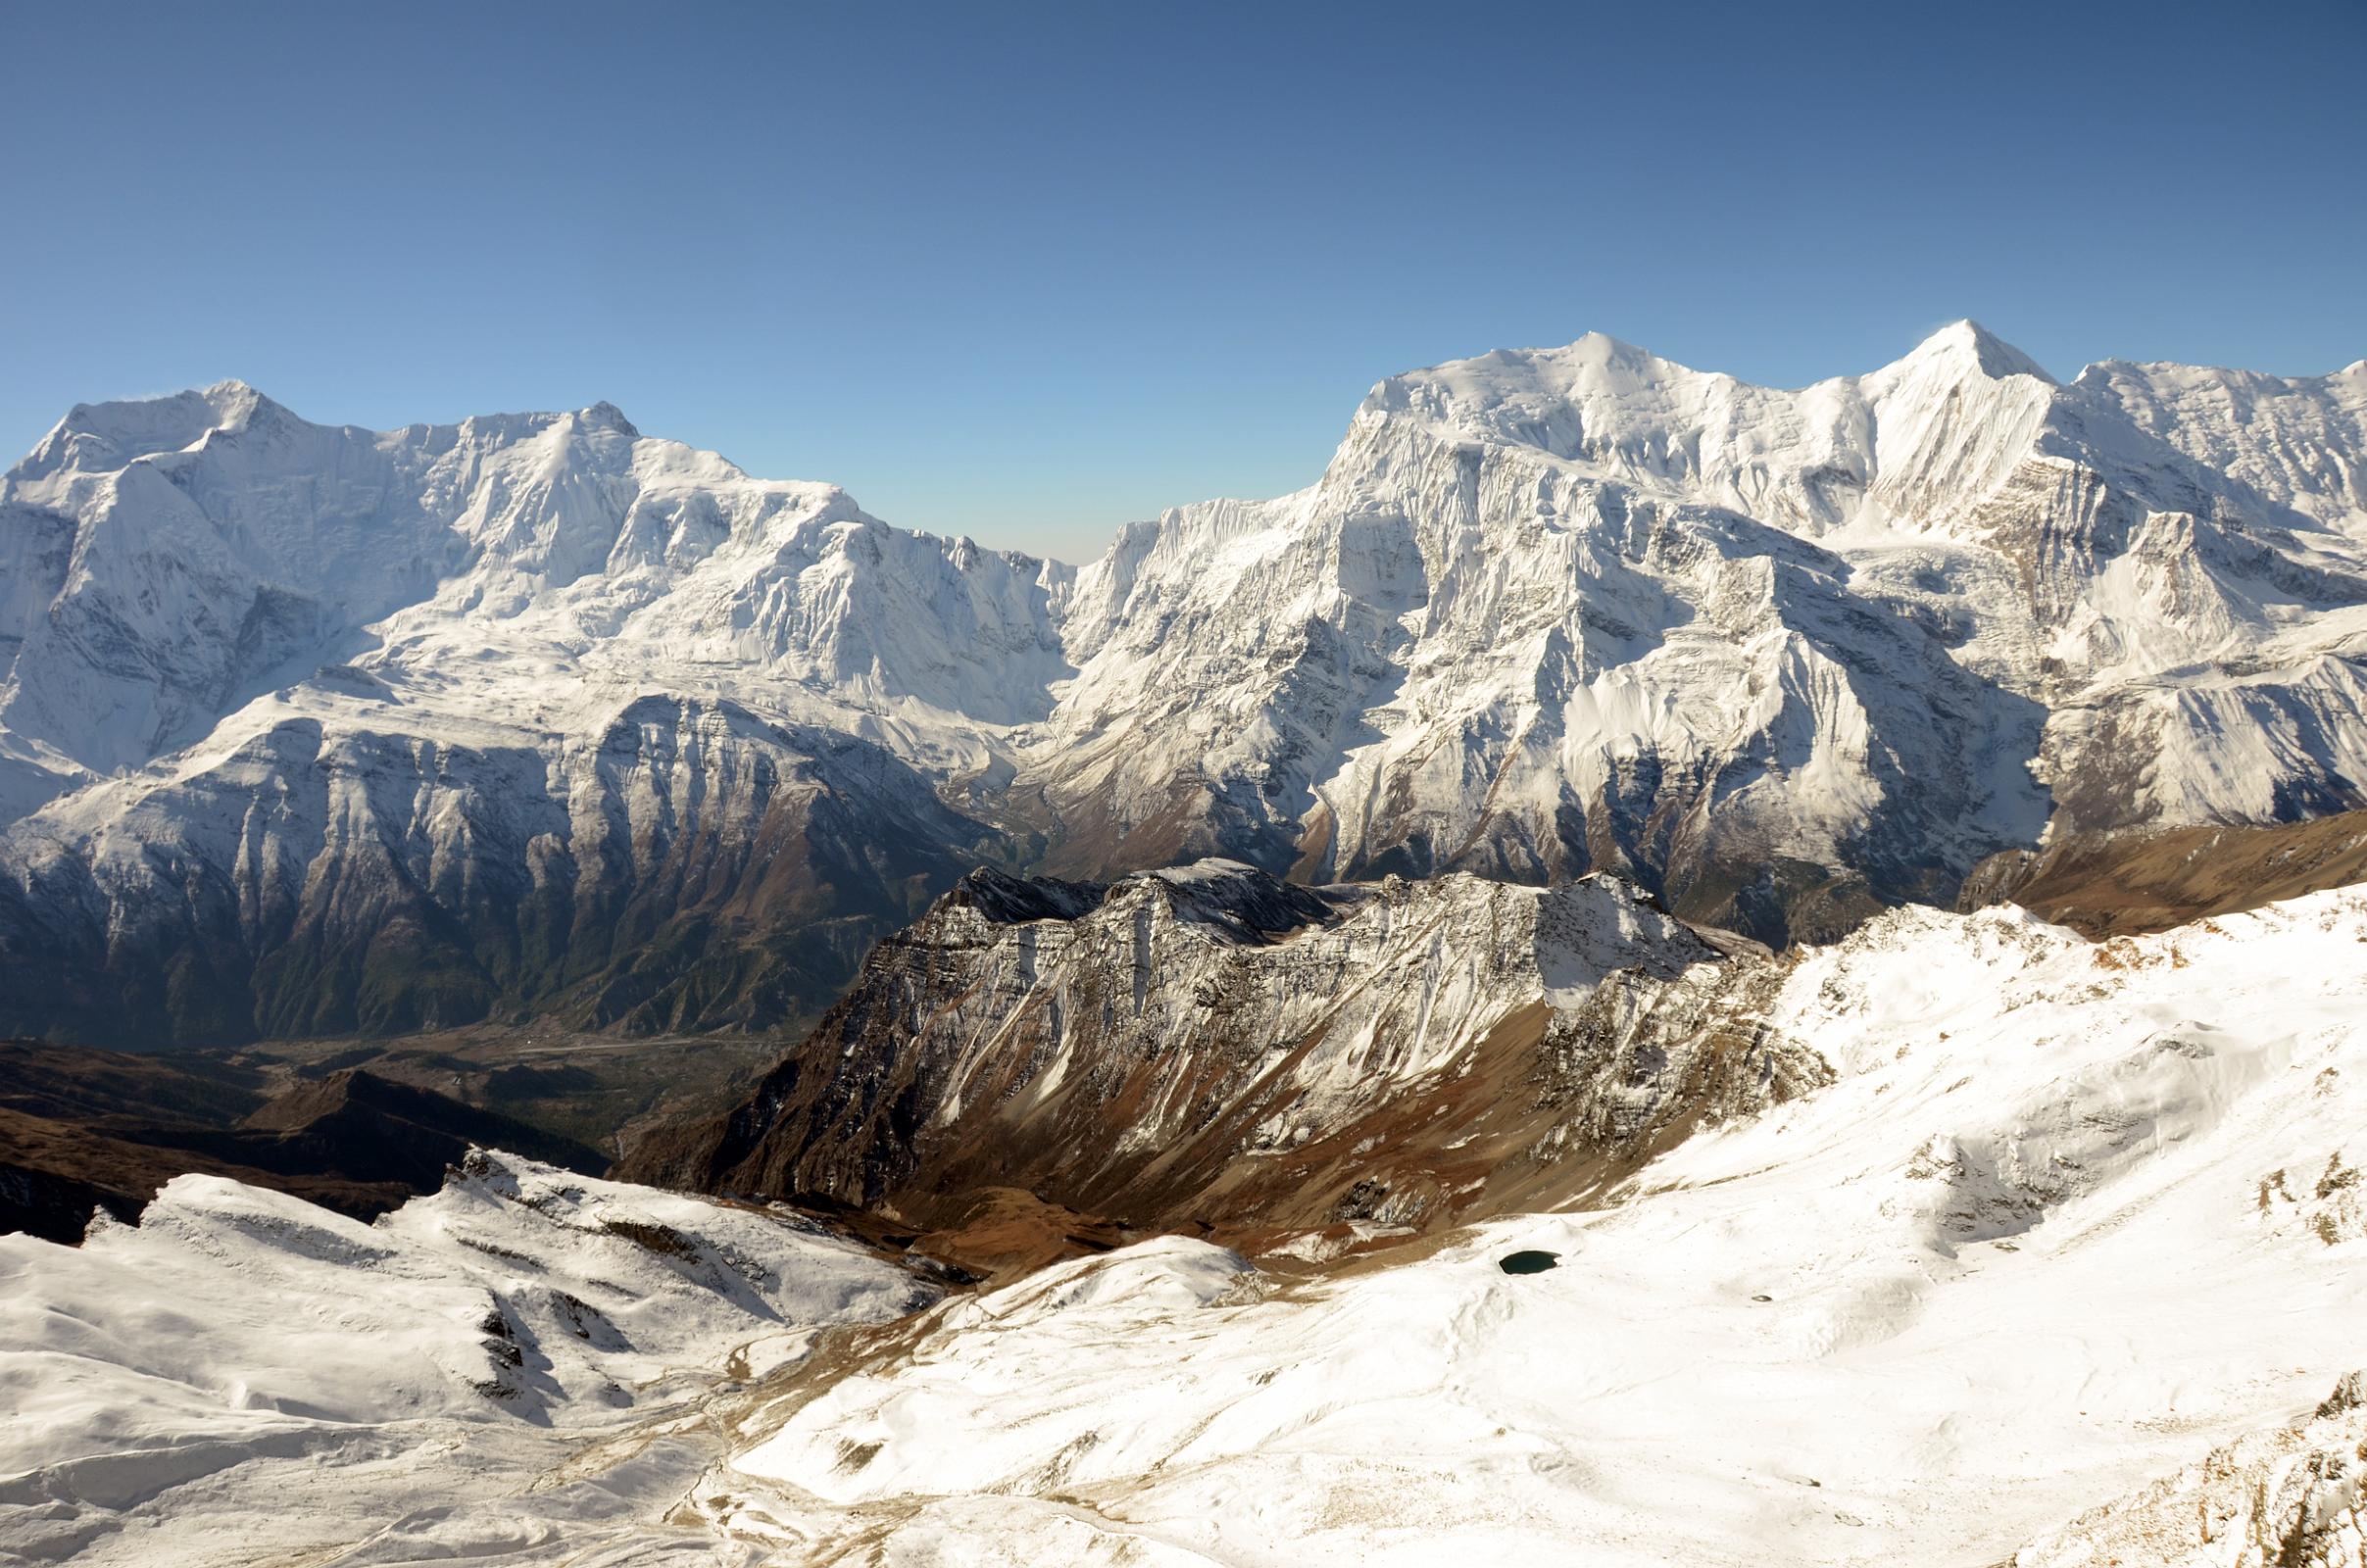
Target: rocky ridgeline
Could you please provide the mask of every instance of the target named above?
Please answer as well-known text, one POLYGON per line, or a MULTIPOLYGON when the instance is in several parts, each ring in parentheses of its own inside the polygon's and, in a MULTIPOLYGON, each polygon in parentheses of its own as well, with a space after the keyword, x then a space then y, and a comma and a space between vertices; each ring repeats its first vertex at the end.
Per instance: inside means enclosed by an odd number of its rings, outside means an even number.
POLYGON ((917 1225, 953 1223, 982 1191, 1014 1187, 1064 1206, 1141 1224, 1300 1227, 1351 1222, 1416 1226, 1604 1189, 1698 1124, 1751 1114, 1830 1078, 1815 1051, 1763 1026, 1754 1013, 1779 966, 1748 941, 1687 928, 1630 883, 1596 874, 1551 891, 1452 874, 1431 880, 1300 889, 1239 862, 1210 860, 1099 886, 974 874, 869 957, 848 998, 728 1115, 653 1137, 619 1168, 633 1179, 716 1191, 884 1206, 917 1225))

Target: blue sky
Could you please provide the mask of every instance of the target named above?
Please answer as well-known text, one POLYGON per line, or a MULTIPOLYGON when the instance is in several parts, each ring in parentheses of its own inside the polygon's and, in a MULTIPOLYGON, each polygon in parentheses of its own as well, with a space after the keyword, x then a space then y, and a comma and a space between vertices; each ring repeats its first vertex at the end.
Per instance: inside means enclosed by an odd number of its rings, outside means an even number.
POLYGON ((1601 329, 1685 362, 1785 385, 1875 367, 1944 320, 1971 315, 2065 375, 2093 358, 2180 359, 2314 374, 2367 355, 2367 0, 2250 4, 1712 5, 1645 5, 287 6, 25 6, 0 21, 0 448, 24 451, 73 403, 244 377, 314 419, 379 425, 613 400, 645 430, 714 447, 760 474, 834 479, 888 520, 1077 559, 1096 552, 1118 522, 1207 495, 1274 495, 1314 478, 1366 386, 1392 370, 1601 329))

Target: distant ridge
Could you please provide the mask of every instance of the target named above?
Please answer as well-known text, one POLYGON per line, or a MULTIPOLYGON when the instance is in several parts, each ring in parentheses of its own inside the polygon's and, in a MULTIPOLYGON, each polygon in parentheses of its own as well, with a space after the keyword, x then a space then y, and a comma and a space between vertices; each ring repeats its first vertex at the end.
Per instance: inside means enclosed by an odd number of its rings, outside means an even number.
POLYGON ((1542 885, 1606 870, 1644 886, 1681 917, 1779 946, 1830 941, 1902 902, 1952 906, 1984 860, 2074 836, 2314 818, 2367 806, 2367 368, 2311 377, 2105 361, 2061 383, 1991 331, 1960 320, 1884 368, 1787 391, 1689 368, 1601 334, 1392 375, 1369 391, 1317 483, 1274 501, 1208 501, 1125 527, 1100 559, 1075 567, 888 526, 832 484, 755 479, 713 453, 644 435, 611 404, 374 432, 310 423, 245 384, 75 410, 0 483, 0 1029, 90 1044, 159 1046, 398 1033, 534 1018, 629 1035, 800 1032, 844 992, 867 949, 979 865, 1086 883, 1214 858, 1302 883, 1466 873, 1542 885))

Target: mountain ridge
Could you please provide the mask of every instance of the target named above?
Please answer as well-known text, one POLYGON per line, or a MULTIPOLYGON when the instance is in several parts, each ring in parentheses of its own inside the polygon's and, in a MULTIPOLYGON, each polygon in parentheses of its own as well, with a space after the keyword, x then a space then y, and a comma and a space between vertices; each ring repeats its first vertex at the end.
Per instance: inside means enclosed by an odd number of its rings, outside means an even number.
POLYGON ((715 454, 645 436, 612 406, 375 431, 309 424, 240 382, 158 401, 79 406, 0 486, 0 968, 85 977, 0 1008, 0 1026, 85 1039, 230 1040, 301 1029, 380 1031, 547 1009, 601 1027, 705 1029, 817 1016, 863 953, 979 863, 1091 881, 1214 856, 1311 883, 1461 870, 1532 883, 1614 870, 1690 918, 1778 944, 1832 938, 1902 900, 1951 904, 1974 866, 2055 833, 2295 819, 2367 804, 2367 373, 2296 378, 2106 361, 2062 383, 1982 327, 1959 321, 1879 370, 1784 391, 1688 368, 1602 335, 1409 371, 1373 387, 1317 483, 1278 500, 1201 502, 1123 528, 1101 558, 1076 566, 887 526, 831 484, 755 479, 715 454))

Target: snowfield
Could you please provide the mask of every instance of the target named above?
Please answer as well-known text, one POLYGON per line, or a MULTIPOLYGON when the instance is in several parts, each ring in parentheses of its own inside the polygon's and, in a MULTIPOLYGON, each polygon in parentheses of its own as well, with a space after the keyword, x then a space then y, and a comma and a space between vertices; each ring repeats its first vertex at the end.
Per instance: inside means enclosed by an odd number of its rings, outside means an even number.
POLYGON ((1600 1213, 1532 1216, 1479 1225, 1425 1259, 1302 1284, 1262 1278, 1205 1243, 1158 1242, 936 1309, 908 1348, 789 1413, 706 1484, 707 1512, 738 1530, 844 1542, 891 1526, 915 1561, 1836 1563, 1991 1564, 2030 1538, 2248 1429, 2305 1416, 2367 1352, 2359 1142, 2367 1096, 2367 896, 2343 891, 2148 939, 2095 946, 2016 912, 1899 912, 1798 964, 1768 1021, 1823 1048, 1843 1079, 1753 1123, 1699 1137, 1651 1167, 1631 1200, 1600 1213), (1498 1259, 1521 1248, 1559 1254, 1551 1272, 1507 1276, 1498 1259))
POLYGON ((635 1434, 614 1459, 636 1466, 594 1487, 612 1494, 655 1473, 678 1489, 698 1466, 650 1444, 679 1423, 700 1426, 702 1401, 805 1354, 819 1327, 889 1319, 934 1298, 934 1287, 799 1220, 596 1180, 498 1154, 475 1154, 445 1188, 367 1226, 297 1200, 216 1177, 181 1176, 131 1226, 104 1223, 76 1250, 12 1234, 0 1244, 0 1547, 20 1561, 247 1563, 384 1550, 367 1538, 401 1519, 400 1537, 433 1540, 442 1518, 477 1498, 562 1486, 589 1442, 635 1434))
POLYGON ((1507 1218, 1322 1268, 1169 1237, 937 1302, 910 1275, 763 1215, 488 1159, 464 1181, 369 1228, 219 1182, 176 1182, 138 1230, 104 1229, 78 1251, 14 1238, 0 1245, 0 1366, 13 1415, 0 1434, 0 1544, 30 1557, 144 1562, 1313 1563, 1996 1563, 2358 1561, 2356 1448, 2367 1428, 2336 1385, 2367 1361, 2367 892, 2345 889, 2144 938, 2093 944, 2016 911, 1894 910, 1838 945, 1783 956, 1764 1022, 1823 1054, 1837 1080, 1761 1116, 1696 1135, 1597 1210, 1507 1218), (1518 1249, 1553 1252, 1556 1267, 1514 1276, 1499 1263, 1518 1249))

